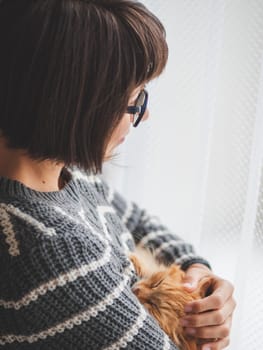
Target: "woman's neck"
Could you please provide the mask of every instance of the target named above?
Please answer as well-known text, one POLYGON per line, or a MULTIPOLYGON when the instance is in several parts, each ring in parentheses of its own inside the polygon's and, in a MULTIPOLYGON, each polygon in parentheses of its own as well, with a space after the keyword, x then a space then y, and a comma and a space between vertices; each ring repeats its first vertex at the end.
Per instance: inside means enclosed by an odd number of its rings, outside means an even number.
POLYGON ((57 191, 61 189, 64 184, 61 178, 61 171, 64 165, 64 164, 49 160, 40 161, 34 160, 20 150, 8 148, 3 138, 0 138, 0 176, 19 181, 28 187, 34 190, 44 192, 57 191))

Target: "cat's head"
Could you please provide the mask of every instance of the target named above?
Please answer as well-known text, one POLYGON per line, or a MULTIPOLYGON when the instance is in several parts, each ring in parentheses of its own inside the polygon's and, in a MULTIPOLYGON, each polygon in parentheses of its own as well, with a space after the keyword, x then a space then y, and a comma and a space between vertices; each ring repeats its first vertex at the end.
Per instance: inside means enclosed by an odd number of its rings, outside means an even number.
POLYGON ((182 305, 186 303, 193 299, 190 294, 186 292, 182 285, 182 281, 184 273, 178 266, 174 265, 169 267, 162 271, 157 272, 146 278, 143 278, 139 281, 133 286, 133 292, 144 306, 156 317, 156 313, 162 313, 162 315, 166 313, 175 312, 179 317, 183 317, 182 316, 184 305, 182 305))

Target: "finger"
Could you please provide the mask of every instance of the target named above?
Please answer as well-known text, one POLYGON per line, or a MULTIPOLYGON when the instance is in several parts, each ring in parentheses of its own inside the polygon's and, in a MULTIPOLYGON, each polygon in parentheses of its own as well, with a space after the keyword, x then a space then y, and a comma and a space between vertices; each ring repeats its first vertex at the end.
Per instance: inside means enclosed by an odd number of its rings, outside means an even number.
POLYGON ((192 292, 197 288, 199 280, 199 276, 197 275, 186 275, 183 281, 183 286, 187 291, 192 292))
POLYGON ((196 300, 192 302, 187 304, 185 308, 185 312, 189 312, 196 313, 204 312, 210 310, 221 309, 227 301, 232 295, 234 289, 231 283, 225 280, 220 279, 220 280, 216 279, 211 282, 213 292, 212 294, 202 299, 196 300))
POLYGON ((236 304, 233 298, 230 298, 225 304, 222 309, 219 309, 211 311, 195 314, 187 314, 180 320, 180 324, 184 327, 198 327, 211 326, 223 324, 227 319, 228 317, 232 315, 233 311, 235 308, 236 304))
POLYGON ((230 340, 228 336, 227 338, 225 338, 217 340, 207 343, 206 343, 201 346, 201 350, 220 350, 225 348, 230 344, 230 340))
POLYGON ((200 280, 208 273, 211 274, 211 270, 206 267, 205 265, 199 264, 194 264, 188 269, 183 280, 183 286, 190 292, 196 289, 200 280))
POLYGON ((229 337, 231 326, 232 321, 232 317, 230 316, 223 324, 215 326, 200 327, 194 328, 190 327, 186 327, 184 330, 186 334, 199 338, 206 339, 214 339, 216 338, 221 339, 229 337))

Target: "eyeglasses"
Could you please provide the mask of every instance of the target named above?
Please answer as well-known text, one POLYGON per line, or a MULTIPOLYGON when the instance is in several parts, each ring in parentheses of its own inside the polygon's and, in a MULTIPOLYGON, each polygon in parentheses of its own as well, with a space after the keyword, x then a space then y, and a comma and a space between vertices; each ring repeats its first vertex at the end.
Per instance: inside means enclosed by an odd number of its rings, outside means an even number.
POLYGON ((133 106, 128 106, 127 109, 127 113, 132 114, 133 114, 133 123, 132 123, 134 127, 137 127, 142 119, 144 115, 147 108, 148 98, 148 93, 144 88, 139 94, 135 102, 135 105, 133 106))

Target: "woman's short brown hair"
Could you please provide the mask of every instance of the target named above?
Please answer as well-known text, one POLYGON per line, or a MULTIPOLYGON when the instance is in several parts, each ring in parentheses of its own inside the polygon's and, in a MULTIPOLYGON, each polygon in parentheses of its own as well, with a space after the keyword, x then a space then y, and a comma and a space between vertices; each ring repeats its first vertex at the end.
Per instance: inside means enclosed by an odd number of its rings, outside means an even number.
POLYGON ((64 162, 68 165, 77 165, 87 170, 100 171, 107 143, 112 132, 125 112, 130 94, 133 89, 159 75, 165 67, 168 54, 164 26, 141 2, 130 0, 3 0, 0 5, 0 128, 10 147, 24 149, 34 159, 52 159, 64 162))

